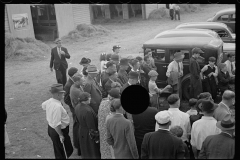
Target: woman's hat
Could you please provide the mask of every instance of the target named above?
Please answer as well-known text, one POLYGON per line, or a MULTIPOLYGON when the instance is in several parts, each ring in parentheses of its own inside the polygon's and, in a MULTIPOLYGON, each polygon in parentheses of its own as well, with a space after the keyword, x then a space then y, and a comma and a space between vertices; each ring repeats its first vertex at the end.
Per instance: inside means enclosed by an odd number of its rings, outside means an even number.
POLYGON ((54 84, 50 87, 52 88, 49 90, 52 94, 61 92, 64 93, 65 91, 63 89, 63 85, 61 84, 54 84))
POLYGON ((89 65, 87 68, 86 72, 89 73, 99 73, 99 71, 95 65, 89 65))
POLYGON ((180 60, 184 58, 186 56, 181 52, 176 52, 174 55, 174 59, 176 60, 180 60))
POLYGON ((87 64, 91 63, 91 59, 83 57, 79 63, 81 65, 87 64))
POLYGON ((216 125, 217 127, 223 131, 230 130, 236 129, 235 128, 235 123, 233 119, 232 120, 231 115, 227 115, 222 121, 218 121, 216 125))

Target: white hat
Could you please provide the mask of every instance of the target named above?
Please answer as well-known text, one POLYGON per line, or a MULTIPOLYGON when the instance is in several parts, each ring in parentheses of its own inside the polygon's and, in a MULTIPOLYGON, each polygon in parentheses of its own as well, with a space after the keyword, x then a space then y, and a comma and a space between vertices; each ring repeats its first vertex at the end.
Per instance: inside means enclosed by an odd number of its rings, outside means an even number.
POLYGON ((165 124, 169 122, 170 120, 171 122, 171 116, 172 116, 171 112, 164 110, 166 111, 161 111, 156 114, 155 117, 156 121, 160 124, 165 124))

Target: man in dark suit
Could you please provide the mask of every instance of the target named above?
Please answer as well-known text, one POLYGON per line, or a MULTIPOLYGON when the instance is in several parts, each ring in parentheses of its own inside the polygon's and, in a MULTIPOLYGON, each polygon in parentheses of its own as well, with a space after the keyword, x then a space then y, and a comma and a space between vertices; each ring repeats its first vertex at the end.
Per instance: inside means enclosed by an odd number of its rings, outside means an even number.
POLYGON ((66 75, 66 71, 68 67, 68 64, 65 58, 70 59, 70 56, 66 48, 62 47, 61 45, 61 41, 62 40, 58 39, 54 42, 58 45, 52 49, 51 52, 50 66, 50 70, 53 71, 53 65, 56 72, 56 78, 58 83, 63 84, 64 87, 65 85, 67 80, 66 75))
POLYGON ((235 159, 235 140, 233 135, 235 131, 235 123, 233 119, 231 119, 231 116, 227 116, 221 121, 217 122, 216 126, 223 131, 221 133, 217 135, 213 135, 209 136, 204 140, 198 159, 235 159))
POLYGON ((167 111, 160 111, 162 112, 158 112, 155 116, 155 118, 159 127, 158 131, 145 134, 142 144, 141 149, 141 158, 144 159, 183 159, 185 151, 183 142, 180 138, 176 137, 171 133, 169 131, 169 127, 171 124, 171 112, 167 111))
POLYGON ((158 110, 156 108, 152 107, 148 107, 143 113, 139 114, 133 114, 132 116, 134 127, 134 133, 136 141, 138 152, 139 155, 141 155, 141 145, 145 134, 150 132, 154 132, 155 130, 155 125, 156 123, 155 116, 158 112, 158 110))

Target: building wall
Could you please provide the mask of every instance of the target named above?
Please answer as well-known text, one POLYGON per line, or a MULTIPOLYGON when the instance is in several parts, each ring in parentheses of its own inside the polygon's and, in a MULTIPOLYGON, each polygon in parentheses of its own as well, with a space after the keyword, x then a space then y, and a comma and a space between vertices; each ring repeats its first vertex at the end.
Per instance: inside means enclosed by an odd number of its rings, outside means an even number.
MULTIPOLYGON (((29 37, 35 38, 33 26, 32 17, 30 8, 30 4, 7 4, 6 6, 7 16, 9 23, 9 29, 10 31, 13 35, 14 36, 22 38, 29 37), (26 13, 28 14, 28 26, 25 28, 18 30, 14 29, 14 23, 13 25, 12 15, 15 14, 23 14, 26 13)), ((5 22, 5 29, 7 29, 8 28, 5 22)))
POLYGON ((73 14, 72 8, 72 4, 54 4, 55 8, 56 16, 56 18, 58 30, 59 39, 60 38, 66 35, 71 31, 75 29, 74 25, 73 14))
POLYGON ((91 24, 91 22, 90 9, 89 4, 72 4, 73 17, 74 27, 75 27, 80 24, 84 23, 87 24, 91 24))
POLYGON ((146 14, 146 18, 148 19, 150 13, 155 9, 161 8, 162 7, 166 7, 166 4, 145 4, 146 14))
POLYGON ((6 4, 5 7, 5 32, 10 32, 9 22, 8 17, 6 4))

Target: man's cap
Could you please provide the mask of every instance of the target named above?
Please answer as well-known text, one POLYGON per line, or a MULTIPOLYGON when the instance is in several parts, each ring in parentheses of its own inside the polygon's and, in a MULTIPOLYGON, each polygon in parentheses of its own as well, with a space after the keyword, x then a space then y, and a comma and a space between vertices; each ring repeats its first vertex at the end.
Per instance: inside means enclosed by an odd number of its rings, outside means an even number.
POLYGON ((230 130, 236 129, 235 128, 235 122, 231 116, 232 115, 226 115, 222 121, 218 121, 216 124, 217 127, 223 131, 230 130))
POLYGON ((118 48, 120 48, 122 47, 118 45, 114 45, 113 47, 113 51, 114 50, 118 48))
POLYGON ((180 60, 184 58, 186 56, 181 52, 176 52, 174 55, 174 59, 176 60, 180 60))
POLYGON ((122 65, 128 66, 129 64, 128 65, 129 60, 127 58, 123 58, 121 59, 119 64, 122 65))
POLYGON ((76 72, 77 74, 78 69, 74 67, 71 67, 68 71, 68 74, 71 78, 76 72))
POLYGON ((209 61, 212 62, 216 62, 216 58, 214 57, 209 57, 209 61))
POLYGON ((170 121, 171 121, 172 114, 170 114, 172 113, 166 110, 165 111, 161 111, 156 114, 155 116, 155 120, 160 124, 165 124, 169 122, 170 121))
POLYGON ((116 88, 112 88, 109 92, 109 95, 114 98, 120 98, 120 90, 116 88))
POLYGON ((111 56, 111 60, 114 61, 119 61, 120 58, 118 54, 112 54, 111 56))
POLYGON ((197 48, 193 48, 192 50, 192 54, 199 54, 204 53, 201 49, 196 47, 197 48))
POLYGON ((143 60, 143 58, 139 56, 135 58, 139 61, 139 62, 143 60))
POLYGON ((61 42, 61 39, 59 38, 58 37, 55 41, 55 43, 61 42))
POLYGON ((222 70, 225 66, 226 68, 226 64, 225 63, 221 63, 218 65, 219 69, 220 70, 222 70))
POLYGON ((148 74, 150 77, 157 76, 158 76, 158 74, 155 70, 151 70, 148 74))
POLYGON ((52 94, 61 92, 64 93, 65 91, 63 89, 63 85, 61 84, 53 84, 50 89, 50 91, 52 94))
POLYGON ((89 65, 87 68, 86 72, 89 73, 99 73, 99 71, 95 65, 89 65))
POLYGON ((139 77, 139 73, 137 72, 130 71, 129 74, 129 79, 138 79, 139 77))
POLYGON ((80 65, 89 64, 91 63, 91 59, 83 57, 79 63, 80 65))
POLYGON ((115 109, 115 111, 121 107, 121 103, 120 99, 114 99, 111 103, 111 107, 112 107, 114 111, 115 109))
POLYGON ((78 102, 86 101, 92 96, 88 93, 86 92, 84 92, 80 94, 78 100, 80 101, 78 102))
POLYGON ((178 94, 171 94, 167 99, 167 100, 170 105, 174 104, 180 99, 178 94))
POLYGON ((218 106, 217 104, 214 104, 214 102, 210 100, 207 100, 203 99, 202 102, 201 110, 203 111, 210 112, 215 110, 218 106))
POLYGON ((72 78, 74 82, 80 81, 82 77, 83 76, 79 73, 77 73, 73 75, 72 78))

